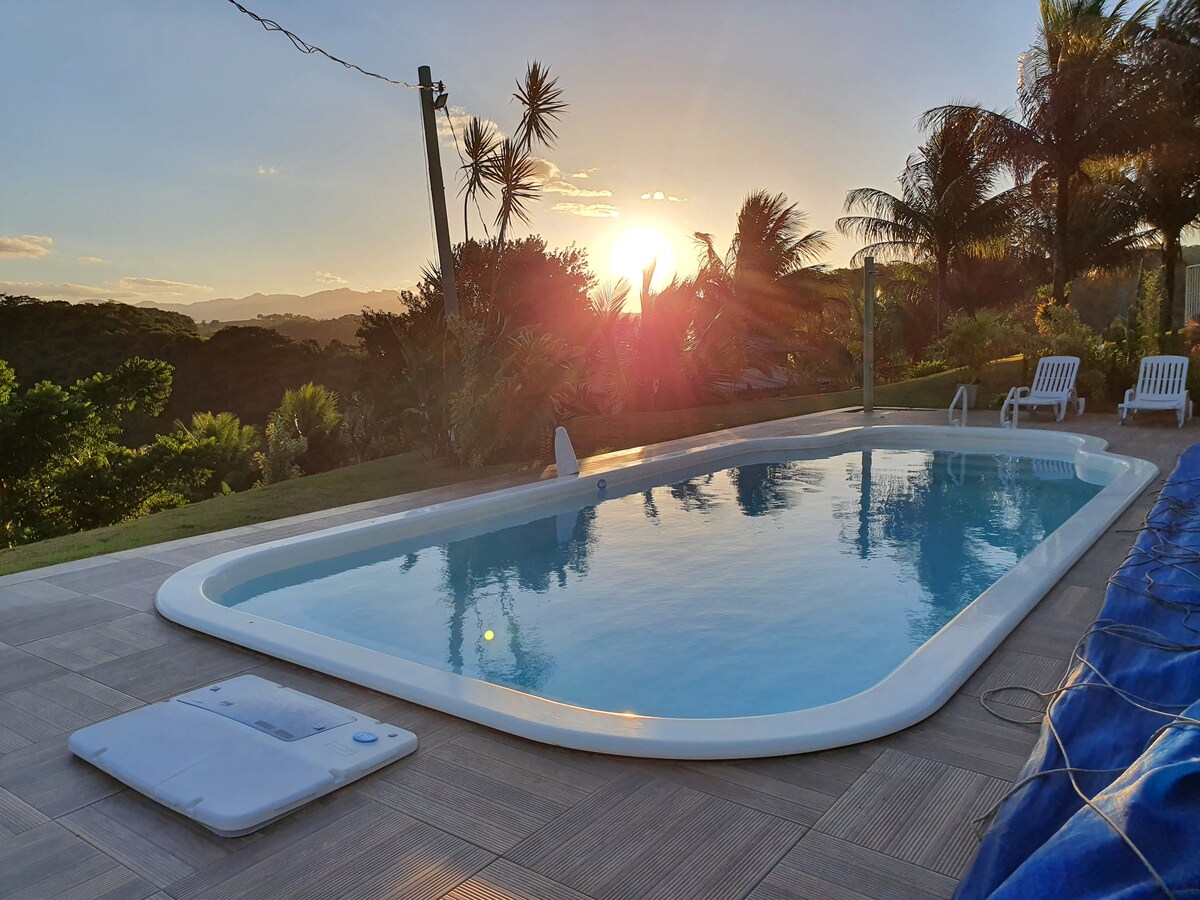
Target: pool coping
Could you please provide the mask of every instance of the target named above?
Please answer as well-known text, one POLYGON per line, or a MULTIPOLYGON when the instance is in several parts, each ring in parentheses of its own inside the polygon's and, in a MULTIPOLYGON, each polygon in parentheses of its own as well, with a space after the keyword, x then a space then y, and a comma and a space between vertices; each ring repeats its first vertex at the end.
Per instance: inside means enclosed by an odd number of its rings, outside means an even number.
POLYGON ((948 429, 943 426, 869 425, 807 434, 764 437, 735 437, 631 460, 615 460, 610 468, 588 469, 584 475, 538 481, 232 551, 185 568, 164 582, 155 601, 163 616, 199 631, 485 725, 545 743, 608 754, 674 759, 727 759, 781 755, 825 749, 878 738, 917 723, 941 707, 1071 566, 1146 487, 1159 471, 1151 462, 1106 453, 1106 440, 1068 432, 988 428, 948 429), (614 489, 631 480, 764 451, 874 446, 887 445, 983 452, 1020 450, 1068 458, 1115 473, 1114 481, 879 683, 856 695, 821 707, 763 716, 716 719, 670 719, 587 710, 441 670, 225 607, 209 599, 203 587, 210 577, 217 587, 300 561, 310 561, 366 530, 388 529, 391 541, 512 509, 594 493, 596 480, 604 476, 614 489))

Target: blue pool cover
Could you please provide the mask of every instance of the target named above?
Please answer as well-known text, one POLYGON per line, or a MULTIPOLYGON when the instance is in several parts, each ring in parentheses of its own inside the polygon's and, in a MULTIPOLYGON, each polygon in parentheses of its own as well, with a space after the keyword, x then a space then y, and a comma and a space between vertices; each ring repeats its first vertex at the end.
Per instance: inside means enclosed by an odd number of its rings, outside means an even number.
POLYGON ((1032 778, 1000 807, 972 869, 960 884, 957 898, 1085 898, 1200 897, 1200 444, 1183 453, 1129 555, 1110 580, 1103 609, 1081 647, 1021 779, 1032 778), (1075 780, 1059 770, 1072 768, 1075 780))

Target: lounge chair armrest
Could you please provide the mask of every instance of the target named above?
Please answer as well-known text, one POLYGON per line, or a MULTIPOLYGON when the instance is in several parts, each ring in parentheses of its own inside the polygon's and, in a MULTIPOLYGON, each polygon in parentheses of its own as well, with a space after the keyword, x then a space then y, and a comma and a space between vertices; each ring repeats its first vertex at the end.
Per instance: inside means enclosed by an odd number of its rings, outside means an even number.
POLYGON ((1029 395, 1031 391, 1029 387, 1016 387, 1015 390, 1015 399, 1019 399, 1025 397, 1029 395))
POLYGON ((1131 388, 1125 392, 1124 403, 1127 404, 1133 402, 1135 390, 1131 388))

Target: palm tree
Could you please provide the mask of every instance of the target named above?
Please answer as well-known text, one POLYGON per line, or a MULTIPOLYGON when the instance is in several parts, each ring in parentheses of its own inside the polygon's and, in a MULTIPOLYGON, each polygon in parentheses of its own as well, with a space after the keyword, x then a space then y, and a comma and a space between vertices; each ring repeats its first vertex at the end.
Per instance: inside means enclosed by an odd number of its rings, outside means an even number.
POLYGON ((1142 215, 1132 197, 1130 180, 1119 166, 1089 165, 1068 186, 1067 218, 1061 226, 1057 213, 1057 189, 1050 178, 1035 177, 1029 184, 1029 201, 1018 233, 1023 244, 1043 256, 1053 255, 1060 229, 1066 233, 1066 252, 1062 256, 1062 269, 1068 282, 1081 273, 1120 268, 1133 264, 1152 234, 1141 226, 1142 215))
POLYGON ((469 204, 473 201, 477 203, 480 195, 490 199, 493 195, 490 185, 489 171, 494 162, 494 155, 500 145, 500 138, 492 124, 483 120, 476 116, 472 116, 464 132, 463 141, 463 150, 465 161, 461 167, 464 179, 460 192, 464 198, 464 238, 469 241, 469 204))
POLYGON ((981 139, 982 124, 976 119, 960 116, 938 121, 925 144, 908 159, 899 179, 900 197, 878 189, 865 187, 848 191, 844 211, 862 213, 838 219, 836 228, 867 243, 851 260, 856 265, 869 255, 884 261, 902 261, 928 265, 934 270, 934 319, 939 322, 947 296, 948 277, 957 260, 964 255, 985 255, 997 246, 1013 219, 1018 195, 1016 189, 995 192, 1001 171, 1000 162, 981 139))
POLYGON ((512 95, 522 106, 523 112, 516 134, 516 144, 521 151, 530 152, 536 143, 551 148, 558 140, 553 124, 569 106, 562 99, 562 91, 557 86, 557 79, 550 77, 549 66, 543 67, 540 62, 535 61, 528 65, 524 83, 518 83, 518 91, 512 95))
POLYGON ((589 298, 588 316, 591 321, 588 331, 587 361, 591 370, 599 378, 602 395, 601 410, 605 415, 619 415, 636 402, 636 369, 631 341, 638 323, 636 317, 624 310, 631 290, 625 278, 593 290, 589 298))
POLYGON ((499 189, 500 198, 495 224, 498 229, 498 241, 502 244, 514 219, 529 225, 530 219, 527 204, 537 199, 540 193, 535 164, 528 151, 524 150, 512 139, 504 139, 494 156, 485 176, 499 189))
POLYGON ((1159 240, 1164 277, 1164 301, 1160 311, 1162 332, 1173 330, 1176 288, 1176 266, 1181 257, 1181 235, 1185 229, 1200 222, 1200 132, 1190 140, 1156 145, 1135 163, 1129 183, 1129 192, 1131 203, 1159 240))
POLYGON ((461 193, 464 199, 464 237, 469 240, 468 207, 481 196, 491 199, 493 186, 499 193, 499 205, 495 221, 499 239, 503 242, 514 220, 529 224, 528 204, 538 198, 540 186, 533 151, 537 146, 553 148, 558 138, 554 125, 568 108, 556 79, 551 77, 549 67, 535 61, 528 65, 524 80, 517 83, 517 91, 511 96, 522 106, 522 114, 514 138, 503 138, 490 123, 473 116, 464 134, 461 193))
POLYGON ((718 254, 712 234, 697 232, 694 236, 701 249, 701 263, 697 284, 702 295, 717 297, 721 309, 717 314, 736 319, 745 338, 779 337, 790 332, 798 313, 819 309, 824 301, 813 285, 813 276, 824 268, 814 264, 829 248, 828 236, 822 231, 805 231, 808 217, 781 193, 773 195, 763 189, 746 196, 738 213, 734 237, 724 257, 718 254))
POLYGON ((1107 0, 1041 0, 1041 21, 1037 41, 1023 57, 1017 93, 1020 119, 974 106, 950 105, 931 110, 924 118, 925 124, 937 124, 963 116, 986 127, 988 142, 1000 152, 1020 182, 1038 174, 1054 185, 1054 239, 1052 247, 1052 287, 1055 300, 1063 303, 1069 278, 1066 262, 1069 252, 1068 226, 1072 185, 1088 162, 1140 151, 1151 143, 1158 123, 1153 114, 1155 85, 1140 76, 1132 59, 1140 36, 1144 33, 1154 2, 1143 3, 1126 16, 1127 0, 1118 0, 1110 9, 1107 0))
POLYGON ((1135 160, 1130 180, 1130 194, 1134 204, 1159 241, 1165 279, 1165 301, 1161 307, 1161 329, 1165 332, 1173 329, 1176 288, 1175 271, 1180 257, 1181 232, 1200 221, 1200 4, 1193 0, 1167 0, 1162 7, 1153 28, 1144 33, 1139 48, 1139 61, 1145 78, 1158 84, 1160 107, 1173 125, 1168 135, 1135 160))

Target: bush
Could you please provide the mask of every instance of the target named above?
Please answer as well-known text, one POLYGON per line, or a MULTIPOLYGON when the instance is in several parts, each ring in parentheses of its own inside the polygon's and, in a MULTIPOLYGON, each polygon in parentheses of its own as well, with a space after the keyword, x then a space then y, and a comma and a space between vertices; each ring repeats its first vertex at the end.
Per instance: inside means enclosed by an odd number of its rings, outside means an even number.
POLYGON ((927 359, 912 364, 908 369, 905 377, 912 379, 924 377, 941 373, 947 371, 948 367, 945 361, 940 359, 927 359))
POLYGON ((940 342, 941 352, 949 366, 966 368, 966 381, 970 383, 980 383, 985 365, 1003 353, 1001 346, 1003 335, 1001 314, 993 310, 981 309, 972 314, 964 314, 951 317, 946 324, 945 333, 940 342))
POLYGON ((1115 345, 1104 340, 1100 334, 1082 321, 1075 307, 1046 302, 1038 307, 1035 316, 1038 331, 1036 353, 1038 357, 1064 355, 1079 357, 1081 362, 1077 383, 1081 392, 1098 402, 1107 402, 1113 395, 1114 387, 1112 383, 1119 367, 1120 356, 1115 345))

